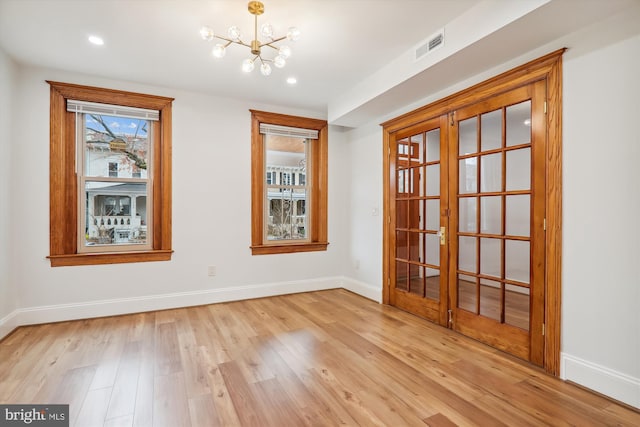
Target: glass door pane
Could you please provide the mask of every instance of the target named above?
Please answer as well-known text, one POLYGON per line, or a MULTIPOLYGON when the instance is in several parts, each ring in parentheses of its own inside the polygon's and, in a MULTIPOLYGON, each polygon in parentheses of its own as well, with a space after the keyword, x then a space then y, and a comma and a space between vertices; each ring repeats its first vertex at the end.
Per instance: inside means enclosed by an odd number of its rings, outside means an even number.
POLYGON ((395 284, 392 284, 392 299, 395 305, 431 319, 440 322, 441 313, 446 313, 446 309, 440 305, 442 289, 446 292, 446 281, 442 282, 440 241, 441 213, 442 164, 441 160, 444 147, 441 142, 440 120, 435 120, 412 131, 408 130, 394 142, 395 157, 394 170, 396 185, 395 192, 392 196, 395 207, 395 219, 393 223, 395 230, 395 284))
MULTIPOLYGON (((496 333, 502 325, 528 331, 530 318, 531 209, 532 187, 531 100, 522 102, 472 106, 457 112, 457 146, 448 152, 457 154, 457 188, 456 237, 457 254, 456 279, 451 283, 455 287, 456 303, 455 308, 464 311, 457 319, 475 319, 483 325, 494 324, 496 333)), ((478 327, 471 324, 462 328, 478 327)))

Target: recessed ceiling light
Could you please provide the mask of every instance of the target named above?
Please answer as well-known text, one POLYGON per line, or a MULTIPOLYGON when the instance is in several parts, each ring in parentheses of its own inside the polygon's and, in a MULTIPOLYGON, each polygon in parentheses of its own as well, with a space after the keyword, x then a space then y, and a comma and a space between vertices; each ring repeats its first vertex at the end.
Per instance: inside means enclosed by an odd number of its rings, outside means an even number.
POLYGON ((525 126, 530 126, 531 124, 531 119, 525 119, 527 120, 523 120, 525 121, 523 122, 525 126))
POLYGON ((295 85, 297 83, 297 79, 294 77, 288 77, 286 81, 289 85, 295 85))
POLYGON ((96 45, 100 45, 98 46, 104 45, 104 40, 100 37, 93 35, 92 35, 88 37, 88 41, 93 44, 96 45))

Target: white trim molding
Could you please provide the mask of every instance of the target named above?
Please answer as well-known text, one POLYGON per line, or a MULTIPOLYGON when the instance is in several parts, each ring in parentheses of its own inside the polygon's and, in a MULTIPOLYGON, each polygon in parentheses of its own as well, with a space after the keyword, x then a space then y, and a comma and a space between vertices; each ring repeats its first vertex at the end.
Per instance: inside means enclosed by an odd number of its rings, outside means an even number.
POLYGON ((342 288, 377 302, 381 302, 381 289, 371 285, 342 276, 306 280, 238 286, 189 292, 185 292, 83 302, 32 307, 17 309, 0 320, 0 340, 19 326, 128 314, 151 311, 202 305, 305 292, 342 288))
POLYGON ((624 403, 640 409, 640 379, 611 369, 606 367, 565 353, 561 353, 561 378, 578 384, 610 397, 624 403))
POLYGON ((340 283, 340 287, 341 287, 352 292, 369 299, 382 304, 382 291, 381 287, 377 287, 373 285, 359 281, 347 277, 343 277, 340 283))
POLYGON ((82 319, 128 314, 217 303, 250 299, 305 292, 340 288, 341 276, 325 278, 275 283, 248 285, 197 291, 92 301, 86 302, 33 307, 18 309, 0 320, 0 340, 19 326, 82 319))
POLYGON ((16 328, 21 325, 17 324, 17 319, 19 310, 15 310, 10 313, 0 320, 0 339, 1 339, 8 335, 16 328))

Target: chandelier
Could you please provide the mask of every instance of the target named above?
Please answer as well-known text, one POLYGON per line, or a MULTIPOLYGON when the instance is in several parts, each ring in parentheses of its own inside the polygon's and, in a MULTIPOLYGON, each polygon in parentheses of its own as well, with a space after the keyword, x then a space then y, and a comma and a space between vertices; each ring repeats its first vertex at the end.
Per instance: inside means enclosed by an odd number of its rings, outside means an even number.
POLYGON ((254 17, 254 31, 253 38, 249 44, 242 40, 242 34, 240 30, 237 26, 231 26, 227 32, 227 37, 215 34, 210 27, 202 27, 200 34, 204 41, 211 41, 215 38, 223 41, 226 43, 217 43, 212 50, 212 55, 217 58, 221 58, 225 56, 227 47, 232 44, 236 44, 244 46, 250 49, 252 56, 244 60, 242 64, 242 70, 247 73, 252 72, 256 65, 256 61, 260 61, 260 70, 263 75, 267 76, 271 74, 272 70, 271 64, 278 68, 283 68, 286 64, 287 59, 291 56, 291 49, 288 45, 275 46, 276 43, 286 39, 291 41, 295 41, 299 39, 300 33, 298 29, 294 27, 290 27, 286 35, 281 37, 274 37, 273 32, 273 26, 267 22, 260 27, 260 35, 267 40, 263 42, 258 39, 258 26, 257 17, 264 13, 264 4, 259 1, 250 1, 248 4, 248 10, 254 17), (268 51, 276 55, 270 58, 265 56, 263 51, 268 51))

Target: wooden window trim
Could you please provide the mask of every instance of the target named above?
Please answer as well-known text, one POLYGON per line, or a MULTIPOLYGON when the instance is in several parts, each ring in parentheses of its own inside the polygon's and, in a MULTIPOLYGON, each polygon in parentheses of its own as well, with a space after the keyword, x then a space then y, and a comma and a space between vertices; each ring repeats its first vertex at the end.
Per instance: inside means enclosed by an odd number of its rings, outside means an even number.
POLYGON ((252 226, 252 238, 251 249, 253 255, 277 254, 319 251, 325 251, 328 245, 327 236, 327 196, 328 178, 327 174, 328 156, 328 123, 324 120, 307 118, 254 110, 250 110, 251 114, 251 176, 252 198, 251 208, 252 226), (311 146, 311 193, 310 204, 312 210, 309 215, 310 241, 305 242, 298 241, 266 244, 263 240, 264 232, 264 188, 265 176, 263 140, 260 130, 260 123, 264 123, 315 130, 319 131, 317 142, 311 146))
MULTIPOLYGON (((501 93, 540 80, 546 80, 546 94, 547 106, 546 123, 547 141, 546 164, 546 226, 545 245, 547 249, 545 255, 545 290, 546 294, 544 320, 545 327, 544 342, 544 368, 548 373, 558 376, 560 372, 561 319, 562 193, 562 56, 566 49, 560 49, 473 86, 383 123, 383 187, 384 218, 388 218, 393 208, 391 204, 389 182, 391 175, 389 153, 392 134, 409 127, 501 93)), ((383 303, 388 304, 390 300, 389 229, 388 221, 383 221, 383 303)))
POLYGON ((171 242, 172 237, 171 206, 171 142, 172 126, 171 115, 173 98, 150 95, 51 81, 47 81, 50 86, 50 253, 48 257, 52 267, 65 266, 123 263, 171 260, 172 255, 171 242), (66 110, 66 99, 118 105, 156 110, 160 110, 159 137, 154 139, 153 232, 152 250, 94 253, 78 253, 77 246, 78 213, 77 178, 75 170, 76 153, 75 140, 75 114, 66 110))

